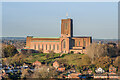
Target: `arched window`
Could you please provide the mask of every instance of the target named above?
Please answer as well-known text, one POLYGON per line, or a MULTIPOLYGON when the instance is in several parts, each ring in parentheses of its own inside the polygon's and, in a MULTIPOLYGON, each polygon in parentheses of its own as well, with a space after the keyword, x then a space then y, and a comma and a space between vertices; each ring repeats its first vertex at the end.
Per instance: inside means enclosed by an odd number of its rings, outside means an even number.
POLYGON ((53 50, 55 50, 55 43, 53 46, 53 50))
POLYGON ((46 51, 47 49, 47 43, 46 45, 46 51))
POLYGON ((51 50, 51 43, 49 46, 49 50, 51 50))
POLYGON ((65 39, 63 42, 63 48, 67 47, 66 46, 65 39))

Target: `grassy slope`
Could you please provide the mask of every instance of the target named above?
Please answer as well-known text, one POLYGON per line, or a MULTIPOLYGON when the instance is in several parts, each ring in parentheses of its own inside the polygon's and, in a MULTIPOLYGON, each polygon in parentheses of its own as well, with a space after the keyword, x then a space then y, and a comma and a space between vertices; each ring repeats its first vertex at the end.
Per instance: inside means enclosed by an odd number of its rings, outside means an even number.
POLYGON ((19 63, 18 61, 21 61, 22 59, 23 62, 32 63, 36 61, 37 60, 41 62, 49 63, 52 64, 52 61, 58 60, 59 61, 64 64, 64 63, 70 65, 75 65, 79 66, 84 65, 89 65, 90 63, 90 61, 87 55, 77 54, 65 54, 61 57, 59 59, 60 53, 53 54, 51 53, 33 53, 32 55, 28 55, 26 56, 22 54, 19 54, 12 57, 6 58, 12 62, 10 62, 9 63, 13 62, 12 63, 16 62, 17 61, 19 63), (46 55, 49 55, 47 58, 46 55))
POLYGON ((56 60, 53 58, 59 57, 60 54, 59 53, 55 54, 45 53, 33 53, 33 54, 26 58, 27 62, 31 63, 37 60, 41 62, 48 62, 56 60), (50 55, 49 56, 47 59, 46 55, 50 55), (52 55, 53 55, 53 56, 52 57, 52 55))
POLYGON ((75 65, 79 66, 84 65, 89 65, 90 63, 90 61, 87 55, 75 54, 69 54, 71 55, 66 55, 62 58, 58 59, 58 60, 69 65, 75 65), (62 61, 62 60, 63 60, 64 61, 62 61))

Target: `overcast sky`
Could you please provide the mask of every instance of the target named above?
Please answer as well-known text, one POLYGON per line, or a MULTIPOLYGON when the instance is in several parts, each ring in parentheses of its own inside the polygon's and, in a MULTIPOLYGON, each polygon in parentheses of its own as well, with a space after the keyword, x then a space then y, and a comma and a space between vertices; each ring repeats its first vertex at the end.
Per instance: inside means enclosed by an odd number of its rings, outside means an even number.
POLYGON ((32 36, 49 37, 59 37, 61 32, 61 22, 60 24, 61 19, 67 18, 66 17, 66 13, 68 13, 68 16, 73 19, 73 30, 74 36, 91 36, 95 39, 117 39, 118 35, 118 11, 117 1, 116 3, 114 2, 49 2, 51 3, 45 2, 4 2, 2 5, 2 29, 3 36, 9 36, 24 37, 32 35, 32 36))

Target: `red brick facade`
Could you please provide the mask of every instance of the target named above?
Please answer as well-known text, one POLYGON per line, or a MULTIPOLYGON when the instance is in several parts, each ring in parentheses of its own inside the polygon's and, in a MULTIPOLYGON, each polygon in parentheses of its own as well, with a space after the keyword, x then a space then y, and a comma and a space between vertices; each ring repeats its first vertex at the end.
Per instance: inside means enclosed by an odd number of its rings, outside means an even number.
POLYGON ((38 37, 28 36, 26 40, 26 49, 32 49, 39 50, 43 50, 44 53, 49 53, 49 51, 54 51, 56 53, 67 53, 73 51, 75 53, 86 53, 86 47, 92 43, 92 37, 73 37, 73 20, 68 18, 69 19, 62 19, 61 22, 61 37, 47 38, 42 37, 38 37))
POLYGON ((37 61, 36 61, 32 64, 36 66, 41 66, 41 62, 37 61))
POLYGON ((57 69, 59 67, 59 63, 56 61, 53 63, 53 67, 57 69))
POLYGON ((57 69, 57 71, 62 72, 66 71, 65 70, 65 67, 61 67, 57 69))

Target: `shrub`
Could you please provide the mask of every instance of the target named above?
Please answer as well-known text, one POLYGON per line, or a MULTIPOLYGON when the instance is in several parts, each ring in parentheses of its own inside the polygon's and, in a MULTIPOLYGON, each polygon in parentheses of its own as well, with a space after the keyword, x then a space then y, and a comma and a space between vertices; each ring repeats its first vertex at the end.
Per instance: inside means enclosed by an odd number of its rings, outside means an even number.
POLYGON ((3 51, 2 57, 9 57, 14 56, 17 52, 18 54, 18 52, 15 46, 13 45, 8 45, 2 48, 2 53, 3 51))
POLYGON ((79 51, 77 54, 81 54, 79 51))
POLYGON ((73 51, 69 52, 72 54, 75 52, 73 51))

